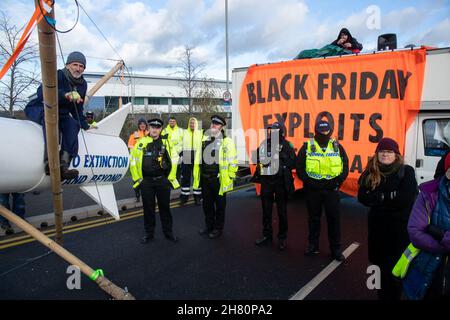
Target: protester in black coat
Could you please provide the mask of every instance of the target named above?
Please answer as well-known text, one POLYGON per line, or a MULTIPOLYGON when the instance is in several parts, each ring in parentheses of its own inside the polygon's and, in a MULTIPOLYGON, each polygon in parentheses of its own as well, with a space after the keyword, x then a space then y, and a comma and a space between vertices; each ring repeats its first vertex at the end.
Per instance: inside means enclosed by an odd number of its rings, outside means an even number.
POLYGON ((287 244, 287 234, 288 228, 287 207, 288 197, 290 193, 294 191, 294 185, 293 181, 292 170, 295 166, 295 152, 291 143, 285 139, 285 129, 280 123, 276 122, 269 128, 267 135, 267 139, 262 142, 256 153, 257 159, 257 171, 254 176, 261 184, 261 197, 263 213, 262 218, 263 230, 263 234, 262 238, 258 238, 255 243, 258 247, 268 245, 272 242, 272 235, 273 231, 272 224, 272 212, 274 201, 277 205, 279 226, 278 233, 278 248, 283 251, 287 244))
POLYGON ((356 51, 359 52, 363 47, 356 39, 355 37, 354 39, 348 29, 344 28, 342 28, 339 33, 337 39, 330 44, 335 45, 354 52, 356 51))
POLYGON ((396 281, 391 274, 393 268, 410 241, 407 230, 408 219, 417 194, 418 189, 414 169, 410 166, 403 164, 403 159, 399 151, 398 145, 393 139, 383 138, 379 143, 376 149, 375 154, 369 161, 367 167, 359 179, 358 200, 364 205, 370 207, 368 218, 368 240, 369 262, 381 268, 381 288, 378 292, 379 300, 399 300, 401 296, 401 284, 396 281))

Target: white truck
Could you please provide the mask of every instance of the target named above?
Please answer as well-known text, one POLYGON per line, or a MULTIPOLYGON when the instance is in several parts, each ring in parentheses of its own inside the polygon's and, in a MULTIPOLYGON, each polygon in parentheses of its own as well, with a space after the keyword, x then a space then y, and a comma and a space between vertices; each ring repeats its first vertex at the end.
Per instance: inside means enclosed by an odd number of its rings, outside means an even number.
MULTIPOLYGON (((441 157, 450 147, 450 48, 427 49, 425 70, 420 111, 415 120, 406 133, 404 161, 416 169, 417 180, 419 184, 433 178, 436 166, 441 157)), ((246 152, 245 140, 239 135, 242 128, 242 123, 239 106, 239 100, 243 84, 248 68, 233 68, 232 75, 232 130, 238 151, 238 159, 241 166, 249 166, 249 158, 246 152)), ((360 53, 361 59, 366 55, 377 54, 382 52, 360 53)), ((339 58, 344 59, 353 55, 344 55, 339 58)), ((409 49, 400 49, 394 51, 411 50, 409 49)))

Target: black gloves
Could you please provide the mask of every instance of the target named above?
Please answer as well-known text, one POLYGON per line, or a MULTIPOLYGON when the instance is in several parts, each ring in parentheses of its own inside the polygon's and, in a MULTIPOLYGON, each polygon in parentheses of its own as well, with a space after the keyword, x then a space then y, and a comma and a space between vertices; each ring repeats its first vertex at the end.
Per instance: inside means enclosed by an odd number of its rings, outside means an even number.
POLYGON ((426 229, 426 232, 439 242, 441 242, 445 234, 445 231, 439 227, 434 225, 428 225, 426 229))

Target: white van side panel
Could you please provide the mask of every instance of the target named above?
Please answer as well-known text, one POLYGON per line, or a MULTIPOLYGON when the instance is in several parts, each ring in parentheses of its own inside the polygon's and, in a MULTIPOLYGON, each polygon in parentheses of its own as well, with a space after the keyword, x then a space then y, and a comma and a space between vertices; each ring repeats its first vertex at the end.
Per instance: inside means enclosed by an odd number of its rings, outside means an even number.
POLYGON ((428 103, 423 107, 432 106, 433 108, 443 109, 438 102, 450 102, 450 51, 449 47, 444 49, 434 50, 427 52, 426 63, 422 96, 422 102, 437 102, 432 104, 428 103))

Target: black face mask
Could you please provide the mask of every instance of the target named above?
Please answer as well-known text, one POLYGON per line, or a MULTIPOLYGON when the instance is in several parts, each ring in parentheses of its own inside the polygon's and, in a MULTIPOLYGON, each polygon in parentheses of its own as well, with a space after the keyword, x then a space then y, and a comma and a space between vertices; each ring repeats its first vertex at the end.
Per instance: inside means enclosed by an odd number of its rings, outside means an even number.
POLYGON ((329 141, 331 136, 331 132, 326 135, 325 135, 321 133, 316 132, 315 135, 315 139, 321 147, 323 147, 327 145, 329 141))

